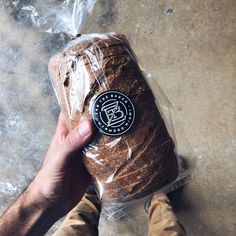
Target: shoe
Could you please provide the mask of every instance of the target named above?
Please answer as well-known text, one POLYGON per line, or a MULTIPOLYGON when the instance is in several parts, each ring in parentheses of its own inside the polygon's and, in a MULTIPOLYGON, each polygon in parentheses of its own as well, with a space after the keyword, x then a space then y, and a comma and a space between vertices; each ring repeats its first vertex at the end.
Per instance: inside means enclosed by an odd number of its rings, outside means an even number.
POLYGON ((91 184, 90 184, 86 191, 87 194, 93 195, 97 195, 96 191, 95 190, 93 185, 91 184))
POLYGON ((101 210, 102 203, 100 199, 99 199, 97 194, 93 185, 92 184, 88 186, 90 187, 88 187, 84 196, 85 197, 94 204, 99 211, 101 210))

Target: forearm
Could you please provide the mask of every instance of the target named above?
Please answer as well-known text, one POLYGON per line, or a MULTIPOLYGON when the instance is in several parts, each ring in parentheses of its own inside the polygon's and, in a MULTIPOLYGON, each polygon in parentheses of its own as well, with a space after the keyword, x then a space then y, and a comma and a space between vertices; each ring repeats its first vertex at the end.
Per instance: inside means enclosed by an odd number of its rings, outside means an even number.
POLYGON ((90 120, 83 120, 70 134, 62 113, 61 114, 58 122, 58 126, 41 169, 33 181, 27 189, 3 215, 0 219, 0 236, 9 236, 13 235, 22 236, 37 236, 44 235, 47 231, 55 222, 69 211, 79 202, 90 182, 90 177, 83 164, 80 151, 86 144, 92 136, 93 130, 92 124, 90 120))
POLYGON ((63 216, 63 212, 59 208, 48 202, 43 199, 34 189, 31 185, 20 196, 16 201, 3 215, 0 219, 0 235, 3 236, 15 235, 22 236, 30 235, 31 236, 40 235, 44 235, 48 230, 59 218, 63 216))

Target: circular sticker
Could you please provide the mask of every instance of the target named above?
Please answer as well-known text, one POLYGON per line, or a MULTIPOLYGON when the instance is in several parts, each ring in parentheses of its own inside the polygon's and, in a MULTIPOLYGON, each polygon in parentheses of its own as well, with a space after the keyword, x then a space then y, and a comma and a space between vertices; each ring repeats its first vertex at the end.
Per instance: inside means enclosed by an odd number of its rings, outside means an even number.
POLYGON ((97 128, 103 133, 110 136, 118 136, 123 134, 127 132, 132 126, 134 122, 135 116, 135 111, 134 106, 130 99, 124 94, 114 90, 110 90, 102 93, 96 98, 92 106, 92 118, 97 128))

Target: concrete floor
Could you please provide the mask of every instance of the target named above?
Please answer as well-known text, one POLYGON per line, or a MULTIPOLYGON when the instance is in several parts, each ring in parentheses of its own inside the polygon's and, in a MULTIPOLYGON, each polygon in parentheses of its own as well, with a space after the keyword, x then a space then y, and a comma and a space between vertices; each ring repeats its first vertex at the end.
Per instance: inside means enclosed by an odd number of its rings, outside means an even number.
MULTIPOLYGON (((105 32, 114 31, 126 34, 144 69, 160 86, 169 99, 172 105, 172 115, 180 120, 185 134, 178 125, 177 130, 177 137, 181 154, 188 155, 184 145, 186 140, 182 143, 183 135, 188 139, 195 154, 196 164, 193 181, 186 186, 174 196, 178 215, 190 236, 234 236, 236 231, 236 171, 236 92, 236 37, 235 20, 236 2, 232 0, 194 0, 185 1, 159 0, 98 0, 93 15, 84 27, 83 32, 105 32)), ((48 78, 46 66, 49 57, 62 45, 61 37, 47 35, 32 29, 27 18, 19 14, 18 8, 11 7, 6 10, 0 9, 0 20, 1 24, 0 33, 0 79, 1 83, 0 104, 0 164, 1 168, 0 177, 0 211, 3 212, 6 207, 22 190, 34 176, 40 165, 54 130, 59 109, 48 78)), ((130 216, 113 224, 107 224, 103 218, 100 225, 101 235, 107 236, 120 235, 145 235, 147 231, 146 217, 142 206, 130 216)), ((47 234, 51 235, 56 226, 47 234)))

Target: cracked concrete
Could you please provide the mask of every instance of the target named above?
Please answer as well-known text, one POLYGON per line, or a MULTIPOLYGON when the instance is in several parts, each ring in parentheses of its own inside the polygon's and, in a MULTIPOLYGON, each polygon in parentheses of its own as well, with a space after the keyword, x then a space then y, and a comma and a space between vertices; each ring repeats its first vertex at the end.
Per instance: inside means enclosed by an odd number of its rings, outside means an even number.
MULTIPOLYGON (((196 165, 193 181, 182 190, 175 194, 175 203, 178 215, 190 236, 209 236, 213 235, 228 236, 235 235, 236 229, 236 206, 235 202, 236 192, 236 163, 235 159, 236 151, 236 69, 236 41, 235 16, 236 4, 234 0, 223 1, 217 0, 194 1, 152 0, 122 0, 118 1, 98 0, 93 15, 87 22, 82 33, 115 31, 126 34, 143 67, 160 86, 171 102, 173 109, 173 115, 180 119, 186 136, 196 154, 196 165)), ((0 164, 1 168, 0 177, 0 212, 20 193, 33 177, 40 166, 54 130, 59 109, 51 87, 46 67, 48 59, 63 43, 61 37, 48 35, 35 31, 26 19, 18 18, 16 9, 11 15, 9 10, 0 9, 0 21, 2 26, 0 30, 0 72, 1 89, 0 98, 0 164)), ((100 225, 101 235, 145 235, 147 231, 147 220, 142 206, 136 212, 124 219, 109 225, 103 219, 100 225)), ((183 145, 179 152, 185 152, 183 145)), ((47 234, 51 235, 56 226, 47 234)))

